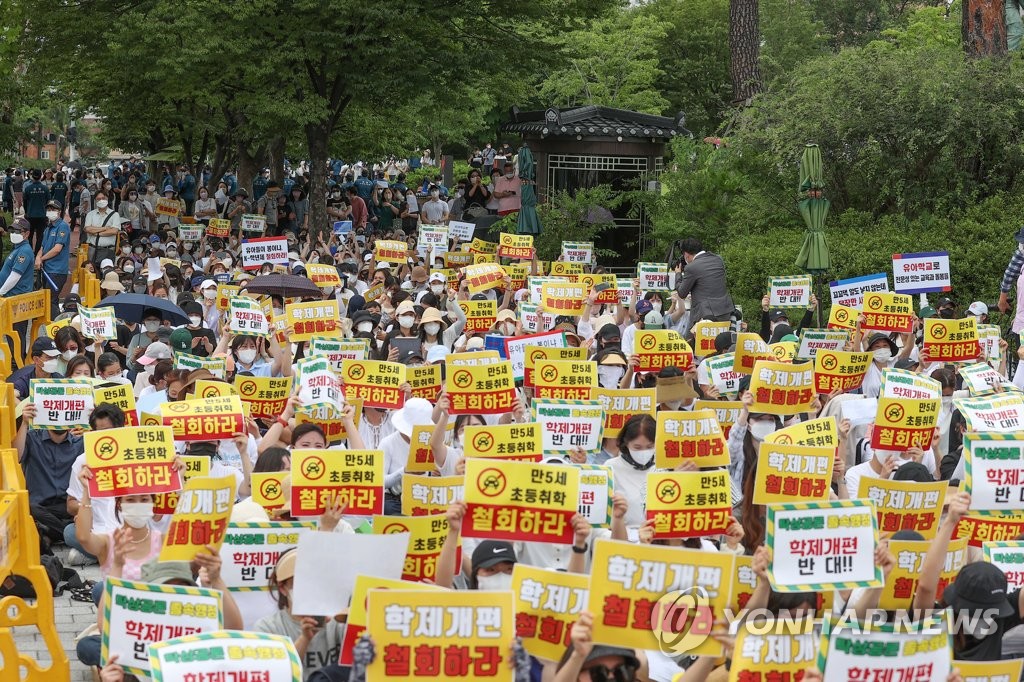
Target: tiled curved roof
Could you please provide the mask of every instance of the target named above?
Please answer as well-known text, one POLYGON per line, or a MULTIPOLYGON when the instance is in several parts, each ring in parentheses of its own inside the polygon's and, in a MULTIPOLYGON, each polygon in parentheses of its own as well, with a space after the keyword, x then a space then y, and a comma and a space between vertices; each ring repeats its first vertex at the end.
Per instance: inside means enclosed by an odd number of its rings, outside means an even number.
POLYGON ((571 136, 582 135, 590 137, 596 136, 670 139, 680 135, 691 136, 690 131, 685 128, 685 117, 680 113, 675 119, 613 108, 591 105, 560 110, 554 109, 522 112, 513 107, 510 120, 501 126, 502 132, 523 133, 556 136, 571 136))

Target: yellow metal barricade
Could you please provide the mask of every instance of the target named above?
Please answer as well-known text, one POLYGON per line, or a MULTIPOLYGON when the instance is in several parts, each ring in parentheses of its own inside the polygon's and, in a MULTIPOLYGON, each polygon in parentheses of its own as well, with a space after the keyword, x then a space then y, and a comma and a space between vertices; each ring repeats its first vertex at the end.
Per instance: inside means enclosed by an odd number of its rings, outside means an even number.
POLYGON ((16 450, 6 449, 0 451, 0 582, 12 575, 22 576, 32 584, 36 597, 32 605, 20 597, 8 596, 0 599, 0 654, 4 659, 0 677, 5 680, 23 679, 27 682, 52 682, 69 679, 70 671, 69 662, 59 638, 54 619, 54 602, 51 583, 45 569, 40 562, 38 533, 30 515, 28 494, 16 450), (17 653, 11 628, 18 626, 35 626, 47 647, 50 657, 49 665, 42 664, 29 655, 17 653), (28 674, 20 679, 16 673, 22 666, 28 674))
POLYGON ((7 358, 0 354, 0 359, 10 370, 3 376, 8 376, 13 369, 22 367, 28 358, 32 341, 38 336, 40 326, 47 324, 50 320, 50 300, 51 292, 47 287, 42 290, 3 298, 0 304, 0 332, 10 339, 11 358, 7 358), (23 348, 20 336, 14 330, 14 324, 28 320, 27 347, 23 348))

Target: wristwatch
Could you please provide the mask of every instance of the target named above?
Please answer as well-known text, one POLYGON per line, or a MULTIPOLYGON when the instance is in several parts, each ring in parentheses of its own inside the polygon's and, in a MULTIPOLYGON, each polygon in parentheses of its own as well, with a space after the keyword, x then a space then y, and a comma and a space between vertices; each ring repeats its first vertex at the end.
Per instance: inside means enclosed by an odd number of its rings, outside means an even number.
POLYGON ((572 547, 572 551, 577 554, 584 554, 588 551, 589 547, 589 543, 584 543, 582 548, 578 547, 574 544, 572 547))

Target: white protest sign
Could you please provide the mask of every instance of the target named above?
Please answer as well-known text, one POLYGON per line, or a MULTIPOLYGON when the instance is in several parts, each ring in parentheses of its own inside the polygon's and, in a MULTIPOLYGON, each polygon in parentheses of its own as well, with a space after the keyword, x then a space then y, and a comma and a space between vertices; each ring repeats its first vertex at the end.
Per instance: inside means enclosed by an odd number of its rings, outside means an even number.
POLYGON ((1001 350, 999 346, 999 342, 1001 338, 1001 331, 998 325, 978 324, 977 326, 978 338, 982 353, 982 358, 988 361, 997 362, 1001 359, 1001 350))
POLYGON ((396 580, 401 578, 410 537, 409 533, 373 535, 310 531, 302 534, 299 540, 292 600, 292 611, 303 615, 332 617, 348 609, 356 576, 365 575, 396 580))
POLYGON ((964 434, 963 449, 965 477, 963 491, 971 496, 970 509, 982 511, 1019 511, 1024 504, 1024 433, 1005 434, 969 433, 964 434))
POLYGON ((874 422, 878 408, 878 398, 860 398, 858 399, 850 399, 842 401, 841 406, 841 410, 842 418, 850 420, 851 426, 866 425, 874 422))
POLYGON ((1024 429, 1024 397, 1019 393, 1001 393, 978 398, 963 398, 954 400, 954 407, 960 411, 966 421, 969 432, 988 433, 1011 433, 1024 429))
POLYGON ((905 294, 941 292, 952 291, 948 251, 918 253, 894 254, 892 258, 895 292, 905 294))
POLYGON ((450 221, 448 226, 450 237, 456 239, 461 242, 468 242, 472 241, 476 225, 475 223, 458 221, 450 221))
POLYGON ((1007 593, 1024 587, 1024 541, 998 541, 996 542, 982 542, 982 549, 983 560, 996 566, 1007 575, 1007 593))
POLYGON ((800 341, 796 356, 800 359, 814 359, 819 350, 832 351, 842 351, 849 339, 849 335, 846 330, 812 329, 806 329, 801 332, 800 341))
POLYGON ((435 258, 444 255, 448 250, 448 227, 443 225, 420 225, 418 232, 417 250, 420 256, 426 258, 432 251, 432 257, 435 258))
POLYGON ((532 403, 535 419, 542 426, 542 446, 545 454, 553 452, 567 452, 576 448, 589 452, 596 452, 600 450, 604 419, 604 410, 600 401, 550 401, 536 398, 532 403))
POLYGON ((819 591, 830 588, 881 587, 883 583, 882 569, 874 564, 874 552, 878 537, 877 520, 873 504, 867 500, 844 500, 831 502, 805 502, 796 509, 787 504, 767 504, 766 546, 774 550, 769 568, 771 587, 780 592, 819 591))
POLYGON ((594 242, 569 242, 563 241, 561 247, 562 260, 571 263, 577 263, 590 264, 593 260, 594 246, 594 242))
POLYGON ((553 283, 564 283, 568 281, 568 278, 541 276, 530 276, 527 280, 527 287, 530 291, 530 303, 537 305, 541 304, 543 300, 542 295, 542 289, 544 284, 553 283))
POLYGON ((744 375, 734 370, 735 353, 728 353, 723 355, 707 358, 704 362, 710 383, 724 396, 734 396, 738 391, 738 384, 744 375))
POLYGON ((147 258, 146 270, 147 274, 147 281, 151 283, 163 276, 163 266, 159 257, 153 257, 151 258, 147 258))
POLYGON ((525 372, 525 350, 527 346, 536 346, 552 348, 562 348, 568 346, 564 333, 559 331, 552 331, 517 337, 508 337, 505 341, 505 357, 512 363, 513 377, 517 380, 523 380, 525 372))
POLYGON ((878 273, 829 282, 832 305, 841 305, 858 309, 862 307, 864 293, 871 292, 889 292, 888 276, 884 273, 878 273))
POLYGON ((368 347, 365 339, 346 340, 315 337, 310 340, 309 357, 326 357, 334 372, 341 372, 342 364, 345 360, 366 360, 368 347))
POLYGON ((211 680, 238 682, 245 680, 252 682, 292 682, 302 668, 295 646, 289 637, 258 632, 230 630, 176 638, 153 644, 150 648, 150 661, 153 679, 158 682, 211 680))
POLYGON ((586 518, 593 527, 607 527, 611 521, 609 514, 612 505, 613 483, 611 467, 598 465, 578 465, 580 477, 578 513, 586 518))
POLYGON ((247 270, 259 269, 265 263, 288 265, 288 248, 287 237, 281 237, 268 237, 243 240, 241 255, 243 268, 247 270))
POLYGON ((262 591, 269 590, 269 579, 281 554, 297 545, 301 530, 314 530, 315 524, 311 521, 296 521, 254 522, 229 523, 220 552, 222 562, 221 575, 229 590, 262 591))
POLYGON ((229 312, 230 330, 235 333, 248 335, 265 336, 269 334, 269 324, 261 305, 256 301, 247 297, 231 297, 229 304, 229 312))
POLYGON ((195 587, 167 586, 124 580, 108 576, 104 585, 104 605, 107 610, 101 642, 101 660, 108 661, 117 654, 119 664, 129 673, 146 676, 150 673, 149 645, 169 639, 222 629, 222 597, 218 590, 195 587))
POLYGON ((633 282, 627 278, 617 277, 617 289, 619 293, 619 304, 623 306, 629 307, 633 306, 636 293, 633 289, 633 282))
POLYGON ((266 227, 266 217, 262 215, 250 214, 246 214, 242 216, 240 225, 242 232, 248 234, 264 234, 266 227))
POLYGON ((882 626, 867 628, 834 626, 830 619, 824 621, 822 644, 827 648, 820 653, 819 666, 824 665, 822 679, 827 680, 947 680, 951 669, 951 645, 945 617, 930 618, 927 623, 919 623, 913 628, 882 626))
POLYGON ((330 361, 324 356, 303 359, 298 362, 299 397, 304 411, 311 410, 321 407, 325 407, 335 412, 343 401, 339 379, 333 370, 330 361))
POLYGON ((972 397, 990 394, 999 390, 1016 392, 1021 390, 986 363, 976 363, 960 367, 958 371, 970 392, 972 397))
POLYGON ((96 340, 112 340, 117 338, 116 317, 113 307, 106 306, 98 308, 91 308, 79 307, 78 311, 81 321, 81 332, 84 337, 96 340))
POLYGON ((203 357, 191 354, 175 352, 174 356, 175 364, 175 369, 186 369, 190 370, 203 369, 210 371, 213 375, 219 379, 224 379, 226 371, 226 362, 224 357, 203 357))
POLYGON ((520 318, 524 331, 531 332, 542 332, 547 331, 554 326, 555 315, 547 312, 539 313, 539 305, 522 303, 518 307, 520 318))
POLYGON ((179 223, 178 230, 178 239, 183 242, 198 242, 202 239, 203 225, 198 223, 193 225, 188 225, 183 223, 179 223))
POLYGON ((938 381, 925 376, 904 370, 889 368, 882 371, 882 382, 879 398, 895 398, 919 400, 941 399, 941 386, 938 381))
POLYGON ((641 292, 652 291, 660 291, 667 290, 671 288, 667 264, 663 263, 650 263, 640 262, 637 266, 637 277, 639 280, 639 288, 641 292))
POLYGON ((771 307, 804 307, 809 306, 812 282, 810 276, 792 276, 790 277, 774 277, 770 279, 769 296, 771 307))
POLYGON ((94 387, 91 379, 29 379, 29 398, 36 409, 36 415, 29 428, 68 429, 78 427, 88 427, 89 419, 94 407, 94 387))

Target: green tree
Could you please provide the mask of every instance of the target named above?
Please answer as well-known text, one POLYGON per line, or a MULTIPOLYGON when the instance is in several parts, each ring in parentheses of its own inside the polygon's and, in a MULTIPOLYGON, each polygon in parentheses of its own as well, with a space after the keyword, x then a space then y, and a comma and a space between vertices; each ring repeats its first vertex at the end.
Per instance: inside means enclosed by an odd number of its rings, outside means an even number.
POLYGON ((565 65, 547 74, 539 88, 542 101, 560 106, 599 105, 657 114, 663 113, 669 103, 654 86, 663 73, 659 67, 659 47, 666 37, 669 24, 641 11, 629 9, 595 21, 591 26, 571 33, 565 36, 563 50, 565 65))

